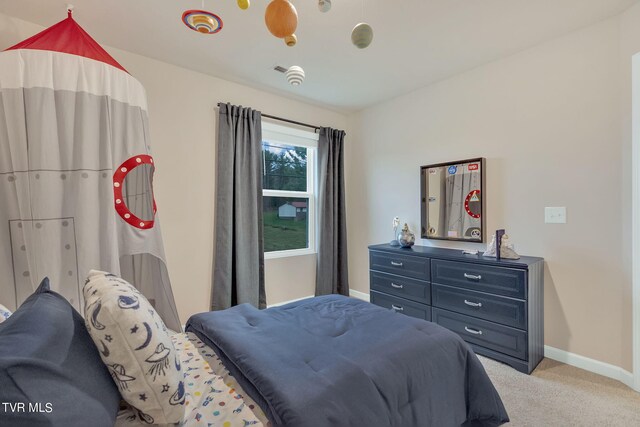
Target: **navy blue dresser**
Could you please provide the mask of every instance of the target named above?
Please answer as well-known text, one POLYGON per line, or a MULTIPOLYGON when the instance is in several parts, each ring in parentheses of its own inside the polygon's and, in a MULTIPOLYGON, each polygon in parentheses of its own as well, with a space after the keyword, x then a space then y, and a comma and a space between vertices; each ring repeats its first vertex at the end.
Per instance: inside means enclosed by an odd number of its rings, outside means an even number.
POLYGON ((518 260, 498 260, 480 255, 462 254, 461 250, 416 246, 409 249, 393 247, 384 244, 369 246, 370 268, 370 294, 372 303, 411 316, 434 322, 459 334, 477 353, 508 364, 520 371, 528 374, 532 372, 544 356, 544 318, 543 301, 544 259, 535 257, 522 257, 518 260))

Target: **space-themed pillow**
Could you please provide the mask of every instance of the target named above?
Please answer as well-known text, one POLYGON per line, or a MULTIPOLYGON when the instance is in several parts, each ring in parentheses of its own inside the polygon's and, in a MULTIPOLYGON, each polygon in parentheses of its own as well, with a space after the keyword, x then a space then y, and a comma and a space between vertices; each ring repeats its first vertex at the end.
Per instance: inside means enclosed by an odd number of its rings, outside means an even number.
POLYGON ((49 289, 49 279, 44 279, 36 291, 23 302, 10 318, 0 325, 0 403, 0 426, 24 427, 43 426, 82 426, 111 427, 115 423, 121 397, 100 357, 98 351, 84 325, 84 320, 65 298, 49 289))
POLYGON ((7 319, 11 316, 12 312, 6 308, 6 307, 1 304, 0 305, 0 323, 4 322, 7 319))
POLYGON ((162 320, 145 297, 134 287, 124 280, 112 274, 95 271, 91 271, 83 289, 85 304, 85 321, 87 328, 123 398, 135 409, 140 420, 149 424, 163 424, 180 422, 184 414, 184 375, 181 369, 179 356, 176 352, 169 333, 162 320))

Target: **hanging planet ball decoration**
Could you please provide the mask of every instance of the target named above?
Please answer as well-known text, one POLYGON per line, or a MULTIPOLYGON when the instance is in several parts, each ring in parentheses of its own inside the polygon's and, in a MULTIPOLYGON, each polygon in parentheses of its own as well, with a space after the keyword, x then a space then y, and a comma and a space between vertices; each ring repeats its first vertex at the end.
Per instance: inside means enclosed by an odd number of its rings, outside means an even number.
POLYGON ((182 18, 184 24, 189 28, 202 34, 214 34, 220 31, 223 27, 223 23, 220 17, 210 12, 199 10, 188 10, 183 13, 182 18))
POLYGON ((250 0, 237 0, 238 7, 243 10, 247 10, 250 6, 250 0))
POLYGON ((321 12, 325 13, 329 11, 331 8, 331 0, 319 0, 318 3, 318 8, 320 11, 321 12))
POLYGON ((351 39, 353 44, 358 48, 363 49, 367 47, 371 44, 373 37, 373 32, 372 28, 369 24, 365 23, 358 23, 353 29, 351 35, 351 39))
POLYGON ((265 13, 265 23, 271 34, 278 38, 284 38, 293 34, 297 28, 298 18, 296 9, 288 0, 272 0, 270 4, 267 7, 265 13))
POLYGON ((291 35, 285 37, 284 40, 286 45, 290 47, 292 47, 296 45, 297 41, 297 37, 295 34, 291 34, 291 35))

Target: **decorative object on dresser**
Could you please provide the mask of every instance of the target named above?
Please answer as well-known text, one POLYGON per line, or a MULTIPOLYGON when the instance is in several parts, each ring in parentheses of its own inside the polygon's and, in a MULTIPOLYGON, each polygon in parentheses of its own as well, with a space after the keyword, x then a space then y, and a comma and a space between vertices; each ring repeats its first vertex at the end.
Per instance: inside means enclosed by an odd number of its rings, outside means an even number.
POLYGON ((544 354, 544 316, 543 303, 544 279, 542 258, 524 256, 517 260, 498 260, 477 255, 465 254, 460 250, 418 246, 408 249, 394 248, 386 244, 369 246, 370 270, 370 295, 372 303, 411 316, 434 322, 459 334, 477 353, 508 364, 521 372, 530 374, 542 359, 544 354))
POLYGON ((485 236, 485 201, 486 197, 484 173, 486 168, 484 158, 471 159, 421 166, 421 237, 427 239, 484 242, 485 236))
POLYGON ((410 230, 407 223, 405 223, 403 228, 399 234, 397 240, 399 244, 402 248, 408 248, 412 247, 415 243, 415 234, 412 232, 410 230))
POLYGON ((400 246, 400 245, 397 239, 398 233, 397 235, 397 230, 400 223, 400 220, 398 216, 395 216, 393 219, 392 224, 394 232, 394 237, 389 244, 395 247, 400 246))
POLYGON ((515 251, 515 247, 510 241, 509 236, 506 234, 504 229, 497 230, 491 241, 487 246, 487 250, 483 254, 484 257, 495 257, 498 261, 503 258, 508 259, 519 259, 520 257, 515 251))

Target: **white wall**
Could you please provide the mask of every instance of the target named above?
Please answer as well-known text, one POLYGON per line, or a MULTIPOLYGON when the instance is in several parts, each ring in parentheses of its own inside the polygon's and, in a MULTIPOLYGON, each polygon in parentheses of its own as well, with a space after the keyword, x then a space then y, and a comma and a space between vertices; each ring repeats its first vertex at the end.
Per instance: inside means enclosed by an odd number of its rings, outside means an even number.
MULTIPOLYGON (((638 45, 630 34, 640 26, 639 8, 625 14, 365 110, 350 117, 351 136, 348 157, 359 160, 348 162, 349 256, 352 288, 368 293, 367 244, 386 242, 391 238, 391 219, 397 214, 419 233, 420 221, 419 165, 481 156, 487 158, 487 230, 505 228, 521 254, 545 257, 545 340, 548 345, 631 370, 630 187, 630 128, 627 117, 630 113, 630 82, 623 81, 630 72, 630 52, 638 45), (544 224, 544 206, 567 206, 568 224, 544 224)), ((439 246, 463 248, 465 244, 435 242, 439 246)), ((466 244, 472 248, 483 249, 482 245, 466 244)))
MULTIPOLYGON (((210 298, 214 232, 215 156, 216 104, 221 101, 253 107, 265 113, 303 122, 346 129, 346 116, 332 111, 271 94, 116 49, 107 48, 110 54, 144 85, 148 96, 152 147, 157 168, 154 184, 159 216, 162 228, 169 272, 181 320, 185 322, 191 314, 208 310, 210 298)), ((265 275, 268 304, 313 295, 315 287, 315 255, 265 260, 265 275)), ((40 26, 0 14, 0 50, 8 47, 42 30, 40 26)), ((85 28, 90 34, 92 28, 85 28)))

